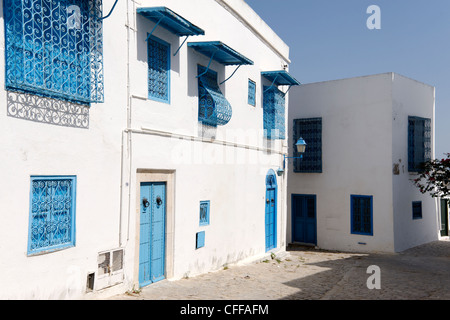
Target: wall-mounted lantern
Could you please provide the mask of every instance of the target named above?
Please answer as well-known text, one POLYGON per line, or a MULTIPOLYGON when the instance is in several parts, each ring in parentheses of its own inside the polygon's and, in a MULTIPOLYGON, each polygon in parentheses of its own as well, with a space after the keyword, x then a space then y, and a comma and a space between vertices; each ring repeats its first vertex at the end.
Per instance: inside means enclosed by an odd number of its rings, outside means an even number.
POLYGON ((278 168, 277 170, 277 174, 280 176, 284 173, 285 169, 286 158, 287 159, 302 159, 303 157, 304 152, 305 154, 307 144, 306 143, 304 139, 300 137, 296 143, 295 146, 297 150, 297 152, 301 155, 298 157, 286 157, 285 153, 283 156, 284 157, 283 162, 283 168, 278 168))

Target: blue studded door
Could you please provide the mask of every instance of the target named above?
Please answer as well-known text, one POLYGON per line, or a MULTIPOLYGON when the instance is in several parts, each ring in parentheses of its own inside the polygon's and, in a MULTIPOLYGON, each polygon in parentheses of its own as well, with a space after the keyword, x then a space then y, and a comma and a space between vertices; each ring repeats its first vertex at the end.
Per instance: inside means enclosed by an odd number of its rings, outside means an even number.
POLYGON ((140 190, 140 235, 139 258, 139 284, 141 287, 165 279, 165 242, 166 198, 166 187, 165 183, 141 183, 140 190))
POLYGON ((277 237, 276 231, 277 227, 276 219, 277 221, 277 186, 275 174, 272 169, 266 177, 266 186, 265 209, 265 244, 266 252, 272 249, 277 247, 276 239, 277 237))

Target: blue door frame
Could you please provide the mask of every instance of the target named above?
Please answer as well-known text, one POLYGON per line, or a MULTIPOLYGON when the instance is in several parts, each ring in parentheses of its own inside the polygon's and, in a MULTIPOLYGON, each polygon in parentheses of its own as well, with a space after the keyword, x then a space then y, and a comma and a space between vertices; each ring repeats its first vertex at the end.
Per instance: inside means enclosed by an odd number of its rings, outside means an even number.
POLYGON ((316 195, 308 195, 292 194, 291 198, 291 202, 292 226, 292 242, 304 243, 317 245, 317 220, 316 199, 316 195))
POLYGON ((165 279, 165 253, 166 197, 166 184, 161 182, 145 182, 140 184, 140 225, 139 258, 139 285, 142 287, 161 280, 165 279))
POLYGON ((276 175, 274 171, 270 169, 266 177, 266 186, 265 209, 265 246, 266 252, 272 249, 277 247, 277 184, 276 175))

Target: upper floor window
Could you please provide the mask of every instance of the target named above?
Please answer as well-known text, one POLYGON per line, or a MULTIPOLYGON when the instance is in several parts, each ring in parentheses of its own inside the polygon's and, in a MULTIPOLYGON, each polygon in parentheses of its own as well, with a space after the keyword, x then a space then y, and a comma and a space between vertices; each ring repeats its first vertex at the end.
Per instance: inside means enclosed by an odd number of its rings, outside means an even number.
POLYGON ((263 116, 265 135, 267 139, 285 139, 285 94, 276 87, 275 86, 267 87, 265 85, 263 96, 263 116))
POLYGON ((28 254, 33 254, 61 249, 75 245, 75 232, 76 176, 32 176, 31 180, 29 229, 28 250, 28 254))
POLYGON ((373 236, 373 197, 371 196, 351 195, 351 233, 354 234, 368 235, 373 236))
POLYGON ((254 106, 256 105, 256 83, 253 81, 249 79, 248 84, 248 104, 254 106))
POLYGON ((148 97, 153 100, 170 103, 170 44, 156 37, 152 36, 148 40, 148 97))
POLYGON ((421 171, 421 164, 431 159, 431 119, 409 116, 408 119, 408 171, 413 172, 417 172, 421 171))
POLYGON ((294 168, 294 172, 313 173, 322 173, 322 118, 304 118, 302 119, 294 119, 293 128, 293 141, 295 144, 300 137, 306 141, 307 147, 302 159, 296 159, 301 156, 297 153, 297 148, 293 148, 295 158, 293 162, 294 168))
POLYGON ((5 59, 6 63, 5 74, 5 81, 7 90, 23 92, 85 104, 93 102, 103 102, 104 98, 103 87, 103 57, 102 22, 99 18, 102 14, 102 0, 62 0, 58 1, 42 0, 4 0, 5 38, 5 59))

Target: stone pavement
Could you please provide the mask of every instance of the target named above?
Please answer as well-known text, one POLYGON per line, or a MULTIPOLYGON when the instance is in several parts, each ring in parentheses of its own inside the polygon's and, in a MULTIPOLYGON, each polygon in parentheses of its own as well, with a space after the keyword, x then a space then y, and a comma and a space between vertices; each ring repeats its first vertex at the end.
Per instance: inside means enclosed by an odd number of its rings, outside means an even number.
POLYGON ((368 254, 325 251, 303 246, 292 246, 288 248, 288 254, 281 258, 275 258, 243 266, 236 266, 191 278, 174 281, 162 281, 144 288, 138 293, 127 293, 110 298, 116 300, 322 300, 440 300, 450 300, 450 240, 442 240, 417 247, 398 254, 368 254), (380 269, 380 289, 368 289, 367 280, 373 274, 367 273, 368 266, 377 265, 380 269))

